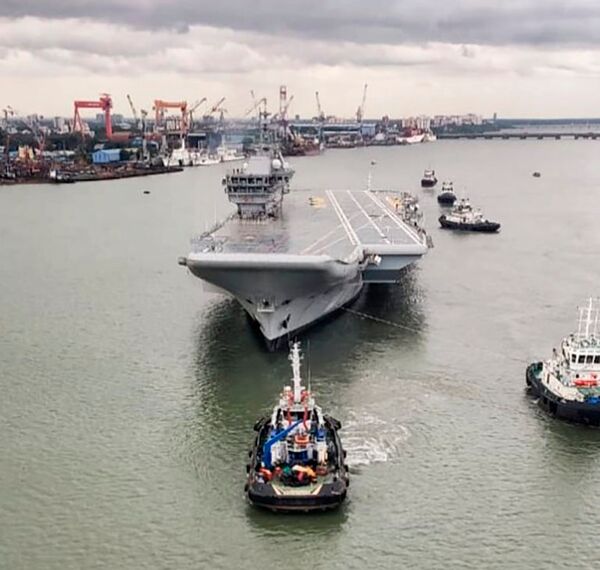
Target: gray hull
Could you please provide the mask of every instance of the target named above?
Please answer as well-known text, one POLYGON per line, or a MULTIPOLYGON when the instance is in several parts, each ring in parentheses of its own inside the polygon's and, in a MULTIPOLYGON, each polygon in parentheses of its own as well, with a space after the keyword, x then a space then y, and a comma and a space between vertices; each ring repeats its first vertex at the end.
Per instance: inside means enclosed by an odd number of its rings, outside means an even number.
POLYGON ((274 347, 279 339, 285 339, 346 305, 358 295, 365 283, 393 283, 399 281, 401 269, 419 259, 428 249, 424 233, 410 219, 406 221, 398 197, 403 195, 363 191, 313 192, 296 192, 289 195, 286 209, 273 220, 243 220, 232 218, 197 241, 197 249, 180 262, 204 282, 206 290, 223 292, 235 297, 258 326, 268 345, 274 347))
POLYGON ((191 272, 208 284, 207 290, 219 290, 234 296, 257 324, 268 343, 272 343, 281 338, 290 335, 342 307, 358 295, 364 283, 359 263, 345 263, 323 256, 221 254, 217 256, 208 254, 191 254, 186 261, 191 272))

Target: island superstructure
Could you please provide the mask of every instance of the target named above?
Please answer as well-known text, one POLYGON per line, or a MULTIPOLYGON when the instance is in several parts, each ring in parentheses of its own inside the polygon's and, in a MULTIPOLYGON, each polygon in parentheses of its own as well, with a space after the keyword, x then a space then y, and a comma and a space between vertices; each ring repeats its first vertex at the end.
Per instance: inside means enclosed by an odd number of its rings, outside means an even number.
POLYGON ((397 283, 401 269, 419 259, 428 249, 427 236, 419 225, 420 212, 415 198, 406 193, 366 190, 289 190, 294 171, 274 146, 264 146, 241 167, 230 172, 223 181, 229 200, 237 206, 237 211, 217 226, 193 241, 193 251, 179 261, 207 284, 207 290, 225 292, 235 297, 257 324, 269 347, 274 349, 279 342, 352 301, 366 283, 397 283))

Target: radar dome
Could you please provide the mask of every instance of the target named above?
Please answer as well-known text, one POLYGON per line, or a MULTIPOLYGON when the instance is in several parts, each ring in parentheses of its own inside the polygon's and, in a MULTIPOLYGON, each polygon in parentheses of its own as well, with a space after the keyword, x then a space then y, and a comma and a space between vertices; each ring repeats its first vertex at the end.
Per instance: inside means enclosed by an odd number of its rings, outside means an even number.
POLYGON ((273 169, 278 170, 282 168, 282 161, 276 158, 272 160, 272 165, 273 169))

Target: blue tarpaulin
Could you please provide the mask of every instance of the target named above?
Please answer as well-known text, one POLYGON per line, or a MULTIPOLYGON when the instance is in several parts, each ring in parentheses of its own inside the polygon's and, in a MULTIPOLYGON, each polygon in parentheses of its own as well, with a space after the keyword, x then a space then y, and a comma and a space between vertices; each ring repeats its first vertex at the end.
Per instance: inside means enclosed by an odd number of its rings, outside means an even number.
POLYGON ((99 150, 92 153, 92 160, 94 164, 101 164, 119 162, 121 159, 121 149, 102 149, 104 150, 99 150))

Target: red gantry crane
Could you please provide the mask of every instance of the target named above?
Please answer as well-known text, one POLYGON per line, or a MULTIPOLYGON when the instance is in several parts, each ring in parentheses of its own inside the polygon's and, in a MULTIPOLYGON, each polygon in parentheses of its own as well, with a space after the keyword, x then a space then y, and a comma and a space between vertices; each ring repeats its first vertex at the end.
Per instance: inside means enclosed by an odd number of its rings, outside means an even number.
POLYGON ((74 101, 74 110, 73 131, 84 133, 83 123, 78 109, 90 109, 88 108, 101 109, 104 113, 106 135, 108 139, 112 139, 112 123, 111 116, 112 100, 109 94, 105 93, 102 93, 98 101, 90 101, 78 100, 74 101))
POLYGON ((155 129, 164 126, 165 113, 165 109, 179 109, 181 113, 181 122, 180 129, 182 133, 187 132, 188 126, 188 110, 187 101, 172 102, 161 100, 155 100, 153 108, 155 112, 155 129))

